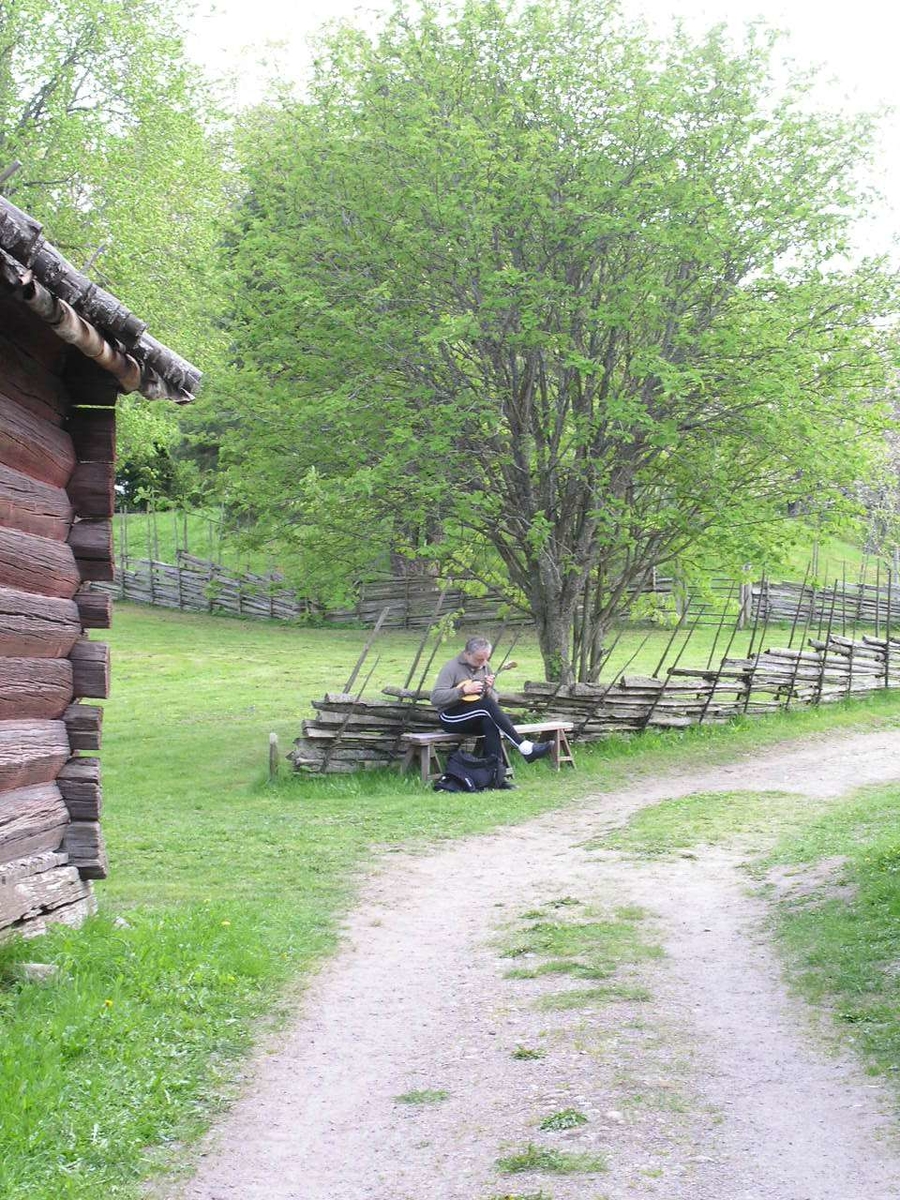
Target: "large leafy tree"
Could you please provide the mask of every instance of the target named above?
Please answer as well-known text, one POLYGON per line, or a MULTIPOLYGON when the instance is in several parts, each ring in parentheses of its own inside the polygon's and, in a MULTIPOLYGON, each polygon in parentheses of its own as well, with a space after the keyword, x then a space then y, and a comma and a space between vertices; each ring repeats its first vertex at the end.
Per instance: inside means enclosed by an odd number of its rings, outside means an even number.
MULTIPOLYGON (((23 167, 3 185, 4 194, 44 223, 49 237, 78 266, 109 287, 150 325, 153 334, 204 366, 214 353, 218 338, 210 314, 219 307, 213 296, 216 276, 211 270, 223 211, 226 179, 220 119, 209 92, 185 57, 178 5, 169 0, 0 0, 0 171, 18 159, 23 167)), ((124 405, 126 436, 139 437, 143 424, 124 405)))
POLYGON ((293 538, 311 564, 347 574, 393 543, 438 554, 446 569, 501 584, 534 614, 548 675, 566 680, 596 672, 607 626, 654 567, 703 545, 725 563, 772 549, 789 501, 834 509, 863 472, 885 422, 872 397, 885 381, 884 319, 895 307, 895 283, 874 265, 840 271, 849 224, 866 199, 855 170, 870 140, 870 121, 815 112, 803 78, 775 85, 774 36, 752 27, 738 48, 717 28, 697 42, 682 32, 660 45, 606 2, 545 0, 521 9, 491 0, 471 0, 455 10, 425 4, 415 17, 398 8, 375 39, 347 29, 325 41, 308 97, 256 113, 248 143, 245 196, 231 242, 234 374, 223 408, 230 498, 280 538, 293 538))

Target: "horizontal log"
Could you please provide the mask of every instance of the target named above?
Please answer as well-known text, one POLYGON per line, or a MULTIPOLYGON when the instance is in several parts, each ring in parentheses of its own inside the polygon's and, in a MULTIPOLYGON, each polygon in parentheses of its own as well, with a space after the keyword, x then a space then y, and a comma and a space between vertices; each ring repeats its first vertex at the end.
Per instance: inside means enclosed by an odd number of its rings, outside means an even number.
POLYGON ((31 718, 54 719, 62 717, 73 696, 73 664, 67 659, 0 657, 0 721, 31 718))
POLYGON ((114 563, 110 560, 99 560, 80 558, 76 558, 76 564, 78 568, 81 580, 85 582, 112 582, 115 577, 114 563))
POLYGON ((77 703, 73 703, 66 708, 63 717, 72 751, 85 750, 96 750, 100 748, 102 732, 103 708, 99 706, 94 706, 77 703))
POLYGON ((97 519, 78 519, 72 526, 67 540, 77 560, 97 560, 107 563, 111 561, 113 550, 113 539, 112 522, 110 518, 101 518, 97 519))
POLYGON ((0 656, 20 657, 65 658, 81 635, 82 623, 79 619, 79 610, 74 601, 65 598, 44 596, 8 588, 0 588, 0 656))
POLYGON ((64 724, 61 720, 28 719, 0 721, 0 791, 53 781, 71 754, 64 724))
POLYGON ((114 466, 109 463, 90 461, 79 461, 75 465, 67 487, 68 494, 76 514, 82 517, 112 517, 114 510, 114 466))
POLYGON ((66 544, 32 534, 0 528, 0 587, 70 599, 81 583, 72 551, 66 544))
POLYGON ((5 336, 0 333, 0 394, 6 399, 16 403, 37 417, 60 426, 72 402, 61 378, 36 361, 23 347, 16 345, 5 336))
POLYGON ((114 408, 92 408, 77 406, 70 411, 66 427, 72 438, 77 459, 81 461, 95 461, 114 464, 116 457, 116 414, 114 408))
POLYGON ((97 821, 72 821, 66 828, 63 847, 69 859, 69 863, 76 868, 82 879, 105 879, 108 874, 108 860, 101 828, 97 821))
POLYGON ((99 819, 102 803, 100 760, 92 757, 73 757, 62 767, 56 782, 72 820, 81 821, 95 821, 99 819))
POLYGON ((107 698, 109 694, 110 664, 109 648, 107 644, 92 642, 85 639, 75 643, 70 653, 70 659, 73 669, 73 693, 75 697, 107 698))
POLYGON ((37 316, 19 299, 13 296, 0 295, 0 327, 3 331, 3 339, 15 346, 19 353, 27 355, 45 372, 58 379, 62 374, 66 358, 67 348, 46 323, 37 316))
POLYGON ((64 918, 62 914, 67 910, 76 906, 79 913, 90 911, 92 907, 90 884, 80 876, 77 867, 66 865, 38 872, 7 884, 0 882, 0 928, 22 927, 26 931, 39 932, 45 921, 64 918))
POLYGON ((24 857, 59 850, 70 816, 59 789, 53 782, 0 793, 0 865, 24 857))
POLYGON ((115 408, 121 388, 118 381, 114 375, 89 357, 73 347, 68 356, 63 379, 73 403, 77 406, 101 407, 109 409, 115 408))
POLYGON ((0 885, 8 885, 67 864, 67 857, 61 850, 44 852, 26 856, 0 865, 0 885))
POLYGON ((56 486, 65 487, 71 477, 76 461, 72 440, 68 433, 0 394, 0 459, 4 464, 37 480, 56 486))
POLYGON ((109 593, 83 588, 74 594, 73 599, 78 611, 82 626, 86 629, 97 628, 107 628, 111 627, 112 603, 112 598, 109 593))
POLYGON ((30 476, 0 463, 0 526, 18 530, 62 541, 67 539, 74 511, 64 488, 37 481, 30 476))

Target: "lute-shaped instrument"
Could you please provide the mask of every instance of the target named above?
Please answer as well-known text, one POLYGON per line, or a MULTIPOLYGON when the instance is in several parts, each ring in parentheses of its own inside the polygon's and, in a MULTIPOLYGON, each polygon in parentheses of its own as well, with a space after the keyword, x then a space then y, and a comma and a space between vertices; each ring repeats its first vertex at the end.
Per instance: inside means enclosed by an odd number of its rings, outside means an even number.
MULTIPOLYGON (((515 661, 510 661, 501 665, 494 674, 495 680, 497 675, 504 671, 517 668, 519 664, 515 661)), ((483 691, 479 693, 462 695, 460 699, 465 702, 474 702, 483 698, 483 691)))

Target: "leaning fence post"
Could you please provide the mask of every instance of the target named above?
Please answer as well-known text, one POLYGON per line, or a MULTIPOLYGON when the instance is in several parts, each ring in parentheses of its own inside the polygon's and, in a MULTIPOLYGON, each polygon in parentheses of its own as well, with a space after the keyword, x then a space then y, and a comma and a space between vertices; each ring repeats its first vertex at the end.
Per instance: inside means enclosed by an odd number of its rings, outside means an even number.
POLYGON ((279 750, 278 737, 275 732, 270 732, 269 737, 269 782, 272 783, 276 781, 278 775, 279 765, 279 750))
POLYGON ((887 586, 887 609, 885 621, 885 636, 886 640, 885 653, 885 687, 890 687, 890 625, 892 594, 892 583, 893 573, 890 567, 887 572, 888 579, 887 586))

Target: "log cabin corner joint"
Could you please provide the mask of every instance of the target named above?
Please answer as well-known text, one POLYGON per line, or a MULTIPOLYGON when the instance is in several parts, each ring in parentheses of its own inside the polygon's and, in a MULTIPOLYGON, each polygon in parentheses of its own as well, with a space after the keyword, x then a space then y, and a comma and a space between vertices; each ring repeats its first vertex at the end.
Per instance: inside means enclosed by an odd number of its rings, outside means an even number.
POLYGON ((118 393, 136 391, 148 397, 188 403, 200 384, 197 369, 149 335, 145 324, 119 301, 79 272, 47 241, 39 223, 0 196, 0 935, 40 933, 50 922, 80 923, 95 907, 91 881, 107 875, 107 858, 100 826, 102 795, 99 758, 103 709, 82 701, 107 697, 109 690, 108 646, 89 640, 87 630, 110 627, 111 598, 91 585, 113 578, 112 518, 114 509, 115 406, 118 393))

